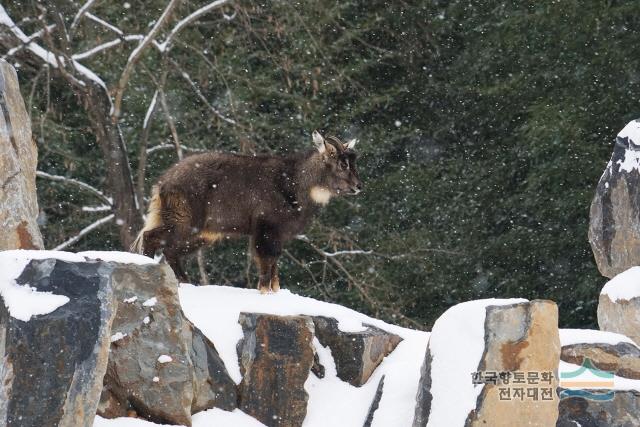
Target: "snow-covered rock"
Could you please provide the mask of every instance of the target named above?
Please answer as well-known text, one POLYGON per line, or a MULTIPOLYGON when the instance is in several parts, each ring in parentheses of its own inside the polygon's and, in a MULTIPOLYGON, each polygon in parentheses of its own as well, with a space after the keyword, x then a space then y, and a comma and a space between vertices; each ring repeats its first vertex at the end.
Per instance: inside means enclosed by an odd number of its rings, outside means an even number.
POLYGON ((30 118, 20 93, 17 75, 15 69, 5 61, 0 58, 0 97, 3 101, 0 107, 0 222, 2 229, 0 236, 0 250, 15 249, 43 249, 42 238, 36 220, 38 213, 36 186, 37 147, 32 138, 30 118))
POLYGON ((525 419, 530 426, 551 426, 556 423, 558 402, 555 394, 560 345, 557 325, 558 314, 556 305, 550 301, 502 300, 491 299, 474 301, 459 304, 449 309, 435 322, 430 338, 422 370, 413 427, 509 426, 518 425, 525 419), (524 387, 514 382, 517 372, 525 373, 535 372, 539 380, 535 385, 527 384, 527 388, 535 389, 539 399, 519 399, 516 389, 524 387), (509 382, 500 379, 499 373, 507 373, 509 382), (547 394, 548 401, 543 399, 543 393, 547 394))
POLYGON ((581 366, 585 360, 589 359, 592 365, 598 369, 611 372, 621 377, 633 379, 640 379, 640 349, 628 337, 618 334, 594 330, 560 330, 562 348, 561 353, 561 361, 581 366))
POLYGON ((633 120, 627 124, 617 136, 612 156, 598 184, 590 209, 590 219, 589 238, 598 268, 604 276, 611 278, 633 266, 640 265, 640 207, 637 202, 640 197, 640 120, 633 120))
POLYGON ((559 406, 559 416, 556 427, 631 427, 640 426, 640 392, 631 390, 627 391, 618 391, 613 395, 611 400, 598 400, 582 397, 569 397, 561 400, 559 406))
POLYGON ((640 380, 624 378, 617 375, 603 378, 602 373, 595 374, 582 366, 561 361, 559 367, 559 373, 561 378, 559 392, 561 396, 559 407, 559 416, 556 427, 634 427, 640 425, 640 380), (574 385, 570 388, 564 388, 568 385, 562 379, 566 376, 570 382, 596 381, 600 382, 604 380, 613 384, 608 386, 584 388, 574 385), (580 372, 579 376, 575 376, 576 372, 580 372))
POLYGON ((0 368, 0 426, 7 424, 2 417, 28 421, 11 425, 92 425, 101 392, 100 417, 95 418, 95 426, 121 426, 175 424, 190 426, 292 426, 315 427, 330 425, 386 427, 412 424, 420 367, 429 334, 392 325, 340 306, 302 297, 286 291, 264 296, 253 290, 214 286, 178 285, 170 269, 145 257, 121 253, 97 252, 76 254, 50 251, 8 251, 0 253, 0 347, 3 359, 0 368), (348 358, 353 356, 358 388, 342 372, 348 358), (310 372, 314 363, 325 370, 321 378, 310 372), (11 335, 18 330, 30 332, 28 346, 22 336, 11 335), (56 411, 68 418, 60 421, 50 415, 56 411), (323 338, 316 334, 316 322, 321 323, 323 338), (41 405, 31 405, 34 392, 41 405), (76 357, 76 345, 82 349, 82 357, 76 357), (47 361, 44 365, 35 362, 36 356, 47 361), (35 265, 40 270, 25 277, 35 265), (123 418, 134 414, 142 419, 123 418), (239 401, 245 412, 235 407, 239 401))
POLYGON ((306 316, 278 316, 265 314, 241 313, 239 321, 243 329, 244 337, 238 345, 238 350, 243 379, 239 386, 240 409, 270 427, 296 427, 301 426, 306 416, 308 395, 304 387, 314 361, 314 351, 313 347, 314 327, 312 320, 306 316))
MULTIPOLYGON (((325 369, 325 377, 319 378, 313 374, 308 375, 303 387, 309 396, 303 427, 346 426, 362 426, 371 412, 370 423, 371 427, 409 426, 412 422, 420 368, 424 355, 429 334, 388 324, 336 304, 327 303, 296 295, 287 290, 282 290, 276 294, 262 295, 256 290, 242 289, 219 286, 195 286, 182 284, 180 288, 181 303, 186 316, 215 344, 224 363, 234 381, 239 384, 243 378, 238 360, 237 346, 244 336, 242 327, 238 321, 241 312, 250 313, 265 313, 278 316, 302 316, 311 319, 320 316, 336 319, 340 332, 361 332, 372 326, 400 337, 402 341, 382 361, 372 374, 367 382, 358 388, 338 377, 335 360, 330 347, 323 346, 316 336, 312 341, 319 362, 325 369), (382 376, 385 378, 377 408, 373 405, 382 376)), ((194 427, 204 427, 206 423, 200 426, 194 416, 194 427)), ((270 376, 276 373, 262 373, 270 376)))
MULTIPOLYGON (((627 337, 616 333, 593 330, 568 329, 559 331, 562 347, 560 369, 560 375, 582 371, 582 366, 587 366, 612 373, 611 384, 607 389, 590 386, 585 388, 570 387, 561 380, 560 387, 561 397, 557 427, 590 426, 598 427, 605 426, 633 426, 640 425, 640 349, 627 337), (599 400, 590 397, 591 393, 604 397, 599 400)), ((586 371, 576 378, 580 381, 591 380, 601 381, 603 379, 586 371)), ((577 382, 572 375, 567 375, 567 381, 577 382)))
MULTIPOLYGON (((112 334, 111 325, 115 313, 116 299, 111 280, 114 264, 83 260, 79 262, 50 258, 29 260, 28 251, 0 251, 0 426, 90 426, 93 421, 107 365, 108 352, 112 334)), ((45 251, 37 253, 47 258, 45 251)))
POLYGON ((344 332, 339 329, 338 322, 334 319, 316 315, 313 319, 315 327, 315 333, 321 345, 329 347, 335 362, 338 378, 355 386, 360 386, 366 383, 377 367, 387 355, 391 353, 402 340, 399 336, 376 327, 367 325, 365 330, 353 332, 344 332))
POLYGON ((636 345, 640 345, 640 267, 633 267, 617 275, 604 286, 600 294, 597 312, 599 326, 601 330, 612 332, 624 335, 634 341, 636 345))
POLYGON ((98 412, 102 417, 115 418, 133 412, 146 419, 157 422, 190 425, 192 413, 215 407, 228 410, 236 409, 236 386, 229 376, 213 344, 184 317, 178 295, 178 283, 169 265, 150 263, 142 265, 129 265, 116 268, 112 275, 117 297, 117 313, 113 322, 113 330, 120 334, 116 340, 112 340, 107 373, 104 379, 104 388, 98 412))
POLYGON ((135 413, 150 420, 190 425, 192 413, 216 407, 233 411, 237 405, 236 385, 228 375, 213 343, 183 316, 178 295, 178 284, 170 267, 143 256, 116 252, 71 253, 51 251, 12 250, 0 252, 0 348, 2 360, 0 367, 0 425, 55 425, 68 426, 91 425, 97 408, 106 417, 135 413))

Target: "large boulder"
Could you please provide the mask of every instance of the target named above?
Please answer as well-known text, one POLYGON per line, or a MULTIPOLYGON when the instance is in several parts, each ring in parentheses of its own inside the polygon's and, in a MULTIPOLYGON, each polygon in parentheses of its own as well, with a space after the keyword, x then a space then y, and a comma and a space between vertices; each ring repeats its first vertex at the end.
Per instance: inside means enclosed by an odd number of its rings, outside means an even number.
POLYGON ((118 301, 117 312, 112 328, 110 357, 99 410, 101 416, 112 418, 134 413, 138 416, 155 422, 191 425, 191 413, 215 407, 233 411, 236 406, 236 386, 230 378, 212 343, 183 316, 177 292, 177 281, 170 267, 166 265, 149 264, 145 265, 133 265, 115 269, 112 275, 118 301))
POLYGON ((556 377, 560 353, 557 306, 549 301, 499 300, 480 300, 459 304, 447 310, 435 323, 429 341, 418 392, 414 427, 447 425, 452 427, 473 426, 490 426, 494 427, 519 425, 526 419, 529 426, 549 426, 555 424, 558 416, 557 381, 556 377))
POLYGON ((63 427, 92 426, 106 368, 111 334, 111 325, 115 312, 115 296, 111 280, 112 264, 97 262, 68 262, 56 259, 33 260, 22 270, 26 261, 12 251, 0 253, 0 391, 0 426, 31 427, 63 427), (16 271, 20 275, 14 280, 16 271))
POLYGON ((561 400, 559 406, 559 416, 556 427, 635 427, 640 426, 640 392, 636 391, 616 391, 610 400, 596 400, 583 397, 569 397, 561 400))
POLYGON ((590 216, 589 238, 598 268, 604 276, 611 278, 633 266, 640 265, 640 206, 637 202, 640 198, 640 120, 634 120, 627 124, 617 136, 612 156, 597 186, 596 193, 591 205, 590 216))
POLYGON ((322 345, 330 348, 336 365, 337 375, 340 379, 356 386, 361 386, 366 383, 374 371, 386 356, 390 354, 402 340, 399 336, 370 325, 363 325, 365 330, 354 332, 344 332, 340 330, 336 319, 320 316, 313 317, 316 335, 322 345))
POLYGON ((30 119, 20 93, 17 75, 14 68, 5 61, 0 59, 0 222, 2 229, 0 236, 0 250, 15 249, 43 249, 43 241, 36 222, 38 211, 36 185, 37 147, 32 139, 30 119))
POLYGON ((243 377, 239 387, 240 395, 240 409, 269 427, 300 427, 304 421, 307 409, 308 395, 304 387, 314 361, 314 351, 312 343, 314 335, 314 325, 310 317, 302 316, 280 316, 265 314, 241 313, 239 320, 245 337, 238 344, 238 351, 243 377))
POLYGON ((560 399, 558 427, 566 427, 580 425, 584 427, 631 427, 640 425, 640 393, 628 389, 640 389, 639 373, 640 349, 627 337, 616 333, 593 330, 562 329, 560 333, 562 348, 560 370, 560 399), (606 371, 606 376, 595 370, 606 371), (579 388, 583 384, 588 388, 579 388))
POLYGON ((640 267, 633 267, 619 274, 609 281, 603 288, 600 295, 597 313, 599 328, 604 331, 613 332, 624 335, 632 339, 636 345, 640 345, 640 267))
POLYGON ((640 379, 640 349, 628 337, 610 332, 582 330, 569 330, 560 330, 561 344, 561 361, 580 366, 588 359, 591 365, 598 369, 611 372, 620 377, 632 379, 640 379))

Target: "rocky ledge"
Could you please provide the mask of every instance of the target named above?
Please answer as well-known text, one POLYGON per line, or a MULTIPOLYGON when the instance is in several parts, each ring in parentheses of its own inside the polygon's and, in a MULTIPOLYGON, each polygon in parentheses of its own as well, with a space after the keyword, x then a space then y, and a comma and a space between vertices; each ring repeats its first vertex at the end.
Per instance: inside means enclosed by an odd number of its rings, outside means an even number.
MULTIPOLYGON (((412 401, 416 388, 403 389, 406 377, 417 378, 420 356, 424 350, 427 334, 396 327, 335 305, 300 297, 283 290, 277 295, 259 295, 256 291, 219 287, 179 286, 170 268, 145 257, 115 252, 70 253, 39 251, 0 251, 0 426, 70 426, 115 425, 125 418, 185 426, 228 425, 301 426, 304 421, 317 425, 328 420, 351 420, 347 426, 397 417, 396 400, 412 401), (382 377, 387 377, 389 393, 383 386, 382 377)), ((413 407, 410 402, 403 414, 409 420, 413 407)))

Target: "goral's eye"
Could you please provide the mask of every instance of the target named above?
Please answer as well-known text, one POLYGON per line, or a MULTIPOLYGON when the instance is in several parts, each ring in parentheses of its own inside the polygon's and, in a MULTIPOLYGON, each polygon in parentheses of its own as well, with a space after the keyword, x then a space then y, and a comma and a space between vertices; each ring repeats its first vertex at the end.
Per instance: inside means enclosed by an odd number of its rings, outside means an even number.
POLYGON ((342 170, 346 170, 348 167, 347 163, 343 161, 342 160, 339 164, 339 168, 342 170))

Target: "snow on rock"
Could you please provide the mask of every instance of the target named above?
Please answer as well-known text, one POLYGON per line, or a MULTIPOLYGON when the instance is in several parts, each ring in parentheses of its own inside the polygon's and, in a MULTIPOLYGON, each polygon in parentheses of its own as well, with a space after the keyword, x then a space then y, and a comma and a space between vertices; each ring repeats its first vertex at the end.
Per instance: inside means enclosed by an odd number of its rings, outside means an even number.
POLYGON ((617 138, 625 140, 628 148, 625 151, 624 159, 619 159, 617 163, 620 165, 620 169, 629 172, 636 171, 636 172, 640 171, 640 152, 634 149, 635 146, 640 146, 640 120, 634 120, 630 122, 618 133, 617 138))
POLYGON ((158 362, 162 364, 168 363, 173 361, 173 360, 170 356, 166 355, 162 355, 157 358, 158 362))
POLYGON ((144 301, 142 305, 146 307, 152 307, 156 305, 157 303, 157 299, 156 297, 152 297, 144 301))
POLYGON ((70 262, 85 262, 91 260, 100 260, 126 263, 141 264, 154 263, 152 259, 139 255, 121 252, 87 252, 73 253, 58 251, 18 250, 0 251, 0 295, 12 317, 24 321, 28 321, 34 316, 48 314, 67 303, 70 299, 65 296, 53 294, 49 292, 39 292, 27 284, 18 286, 15 281, 20 275, 29 262, 33 259, 48 259, 52 258, 70 262))
POLYGON ((628 337, 624 335, 616 333, 598 330, 582 329, 560 329, 559 331, 561 344, 563 347, 576 344, 591 343, 597 343, 615 345, 621 343, 629 343, 633 344, 633 341, 628 337))
MULTIPOLYGON (((0 252, 0 290, 9 310, 0 307, 0 401, 0 425, 43 426, 47 425, 76 426, 90 425, 96 412, 106 370, 112 333, 111 326, 117 300, 110 278, 117 266, 104 263, 73 263, 52 259, 29 260, 23 256, 27 251, 0 252), (15 287, 23 285, 39 290, 16 300, 6 295, 15 293, 15 287), (43 300, 52 299, 56 296, 64 296, 66 302, 50 313, 45 313, 56 306, 45 306, 43 300), (23 317, 26 321, 33 314, 39 314, 28 322, 16 318, 23 317), (16 303, 21 311, 22 316, 16 316, 16 303)), ((42 250, 40 258, 47 258, 47 252, 42 250)))
MULTIPOLYGON (((215 408, 194 415, 192 419, 192 427, 264 427, 266 426, 238 409, 231 411, 226 411, 215 408)), ((124 417, 112 419, 106 419, 96 415, 93 427, 147 427, 170 426, 165 424, 156 424, 142 419, 134 418, 126 418, 124 417)))
POLYGON ((605 284, 600 294, 597 312, 599 326, 601 330, 617 333, 627 336, 637 344, 640 345, 640 267, 635 266, 618 274, 605 284))
POLYGON ((112 324, 112 330, 128 334, 126 339, 111 343, 107 373, 104 378, 104 387, 97 414, 106 418, 126 417, 128 407, 151 418, 174 424, 191 424, 191 414, 214 407, 230 410, 236 409, 237 396, 234 383, 227 375, 214 347, 184 316, 180 306, 177 279, 168 264, 149 263, 144 265, 118 265, 111 277, 118 298, 116 314, 112 324), (133 296, 138 296, 135 302, 125 302, 133 296), (153 377, 159 377, 155 383, 153 377))
POLYGON ((110 339, 112 343, 120 340, 126 337, 127 335, 126 333, 118 332, 114 334, 113 334, 110 339))
POLYGON ((295 316, 300 315, 329 317, 337 320, 339 329, 345 332, 363 332, 370 325, 400 336, 403 340, 382 362, 363 386, 356 387, 339 379, 330 349, 322 346, 316 338, 313 342, 321 363, 325 368, 325 376, 321 379, 310 373, 304 386, 309 396, 304 427, 321 427, 329 425, 362 425, 366 417, 381 376, 385 375, 384 391, 372 423, 372 427, 387 427, 393 425, 410 425, 413 417, 420 368, 424 355, 429 334, 392 325, 339 305, 324 302, 294 294, 285 289, 274 294, 262 295, 256 290, 243 289, 220 286, 197 286, 182 284, 179 291, 182 308, 186 316, 214 343, 232 379, 238 384, 242 380, 238 360, 236 345, 243 337, 242 327, 238 322, 241 313, 264 313, 285 316, 295 316))
POLYGON ((609 332, 593 330, 582 330, 571 329, 567 330, 559 330, 562 344, 561 361, 568 363, 581 365, 588 359, 593 366, 599 369, 612 372, 621 377, 634 380, 640 380, 640 348, 629 338, 620 334, 609 332))
POLYGON ((609 299, 615 302, 623 300, 630 300, 633 298, 640 296, 640 266, 629 268, 629 269, 617 275, 606 283, 601 291, 601 295, 607 295, 609 299))
MULTIPOLYGON (((511 400, 506 411, 500 388, 518 387, 484 379, 485 373, 512 372, 553 372, 557 369, 560 353, 560 343, 557 326, 558 318, 557 306, 551 301, 528 301, 520 299, 490 299, 461 303, 447 310, 434 324, 421 371, 414 422, 413 427, 460 427, 470 425, 502 426, 517 425, 523 420, 530 420, 531 427, 555 425, 557 417, 557 401, 553 401, 556 380, 552 374, 546 377, 551 379, 545 388, 551 400, 511 400)), ((541 385, 536 385, 540 393, 541 385)))
POLYGON ((622 129, 616 138, 611 159, 599 181, 590 209, 589 239, 599 271, 605 276, 610 278, 634 266, 640 265, 640 235, 637 231, 640 227, 640 207, 636 202, 640 196, 640 120, 633 120, 622 129))
POLYGON ((485 319, 487 306, 507 305, 527 301, 522 299, 485 299, 458 304, 447 310, 434 324, 429 341, 429 350, 432 358, 431 365, 432 397, 431 412, 428 418, 428 426, 464 426, 468 414, 475 409, 477 399, 483 389, 483 385, 474 385, 471 380, 472 374, 477 371, 485 348, 485 319))

